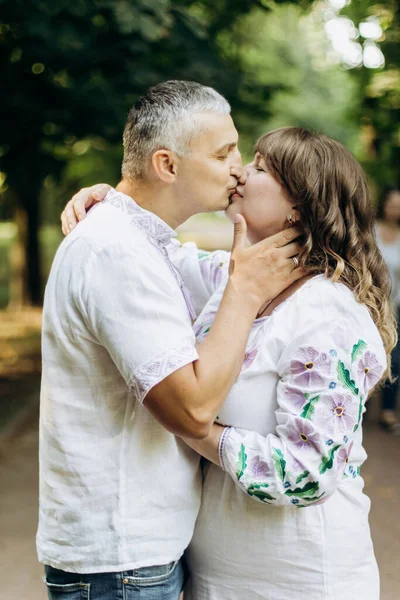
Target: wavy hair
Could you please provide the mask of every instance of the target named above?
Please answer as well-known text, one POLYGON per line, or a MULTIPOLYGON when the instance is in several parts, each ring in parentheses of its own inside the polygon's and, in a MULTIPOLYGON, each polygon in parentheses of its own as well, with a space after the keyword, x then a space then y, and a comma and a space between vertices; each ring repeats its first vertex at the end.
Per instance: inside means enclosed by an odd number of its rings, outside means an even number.
POLYGON ((393 307, 390 299, 391 283, 389 272, 376 242, 374 227, 374 212, 365 175, 361 167, 350 152, 340 143, 324 135, 313 133, 302 128, 284 127, 263 135, 256 144, 256 151, 262 155, 271 174, 286 190, 299 214, 305 237, 304 248, 299 258, 302 266, 310 273, 324 273, 331 281, 344 283, 368 309, 381 335, 387 356, 388 364, 386 375, 391 380, 391 352, 397 341, 396 324, 393 307))

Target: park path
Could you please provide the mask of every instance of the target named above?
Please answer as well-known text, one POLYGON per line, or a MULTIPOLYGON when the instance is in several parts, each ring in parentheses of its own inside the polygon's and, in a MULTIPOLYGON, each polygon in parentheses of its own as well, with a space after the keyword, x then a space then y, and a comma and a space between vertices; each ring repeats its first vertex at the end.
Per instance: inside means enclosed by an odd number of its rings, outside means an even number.
MULTIPOLYGON (((0 568, 1 575, 0 594, 1 600, 43 600, 47 597, 41 580, 42 568, 37 562, 34 541, 37 523, 38 467, 37 457, 38 447, 37 412, 30 407, 24 418, 20 420, 21 429, 17 437, 14 431, 6 446, 0 446, 0 568)), ((362 471, 366 482, 366 491, 372 501, 371 524, 376 553, 381 572, 382 590, 381 600, 400 600, 400 520, 399 516, 400 496, 400 438, 391 437, 378 429, 375 424, 376 406, 372 405, 365 429, 365 446, 370 457, 362 471)))

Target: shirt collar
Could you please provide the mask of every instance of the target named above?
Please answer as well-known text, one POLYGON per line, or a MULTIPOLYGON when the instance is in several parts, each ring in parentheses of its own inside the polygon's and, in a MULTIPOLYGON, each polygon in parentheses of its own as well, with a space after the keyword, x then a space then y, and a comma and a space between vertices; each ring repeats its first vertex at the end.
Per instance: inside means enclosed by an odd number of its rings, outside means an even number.
POLYGON ((113 206, 129 214, 135 224, 146 233, 147 236, 157 243, 166 246, 172 237, 176 237, 176 232, 159 217, 153 213, 142 208, 130 197, 123 193, 111 188, 104 200, 104 202, 113 206))

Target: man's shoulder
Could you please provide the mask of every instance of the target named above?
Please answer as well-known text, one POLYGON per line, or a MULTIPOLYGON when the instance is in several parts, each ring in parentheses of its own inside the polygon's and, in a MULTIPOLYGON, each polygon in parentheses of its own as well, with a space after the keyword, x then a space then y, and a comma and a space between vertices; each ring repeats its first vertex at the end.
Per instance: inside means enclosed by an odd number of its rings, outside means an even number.
POLYGON ((154 254, 155 249, 144 232, 133 222, 128 215, 112 206, 100 203, 91 209, 86 217, 63 241, 58 252, 65 256, 81 252, 85 248, 100 259, 102 256, 107 257, 111 254, 118 256, 125 255, 137 256, 139 261, 141 256, 147 257, 148 254, 154 254))

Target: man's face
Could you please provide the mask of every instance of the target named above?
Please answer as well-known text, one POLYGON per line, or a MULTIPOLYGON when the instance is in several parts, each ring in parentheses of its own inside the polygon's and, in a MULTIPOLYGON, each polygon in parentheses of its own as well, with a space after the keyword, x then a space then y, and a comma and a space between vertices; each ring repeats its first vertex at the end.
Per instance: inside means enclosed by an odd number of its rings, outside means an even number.
POLYGON ((238 134, 230 116, 213 113, 199 113, 193 117, 199 127, 199 134, 191 140, 189 151, 187 155, 178 161, 178 177, 176 183, 176 191, 179 197, 185 200, 185 210, 190 214, 220 210, 225 210, 229 204, 229 198, 237 184, 237 179, 242 175, 242 162, 240 153, 237 146, 238 140, 238 134))

